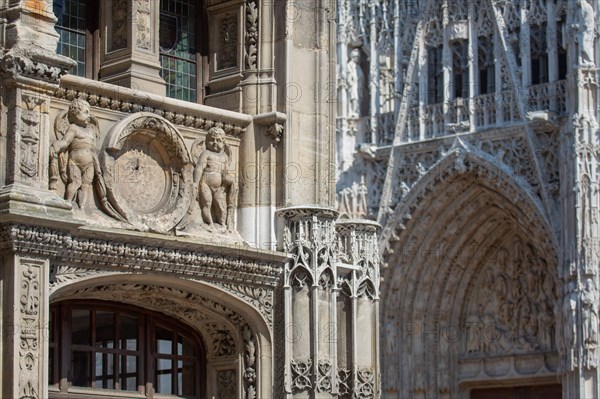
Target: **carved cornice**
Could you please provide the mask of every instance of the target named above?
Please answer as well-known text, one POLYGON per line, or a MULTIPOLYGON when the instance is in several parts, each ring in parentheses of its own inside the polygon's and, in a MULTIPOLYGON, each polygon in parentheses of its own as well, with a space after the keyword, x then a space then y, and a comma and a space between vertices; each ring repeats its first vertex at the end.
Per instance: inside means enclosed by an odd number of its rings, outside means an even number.
POLYGON ((0 58, 0 74, 6 77, 13 77, 22 76, 28 78, 42 81, 53 84, 58 84, 60 77, 66 73, 75 63, 71 59, 55 54, 48 53, 44 51, 29 51, 18 49, 12 49, 0 58))
MULTIPOLYGON (((61 265, 106 271, 166 273, 193 279, 200 279, 212 282, 226 282, 236 287, 240 284, 254 284, 267 290, 277 286, 285 256, 274 253, 258 253, 254 250, 223 248, 198 243, 161 240, 152 240, 127 236, 120 239, 103 239, 86 237, 55 229, 17 224, 7 224, 0 227, 0 250, 48 256, 54 265, 61 265), (146 244, 149 240, 153 244, 146 244)), ((258 294, 253 296, 260 302, 258 294)))
POLYGON ((163 117, 175 125, 208 131, 212 127, 221 127, 228 136, 241 137, 245 132, 248 125, 251 121, 251 117, 236 113, 198 105, 188 104, 183 105, 175 104, 176 100, 168 99, 164 97, 131 89, 76 77, 69 77, 68 81, 64 79, 60 81, 62 86, 54 93, 54 97, 70 101, 79 98, 85 100, 92 106, 126 113, 149 112, 163 117), (213 113, 214 110, 214 115, 199 115, 207 113, 213 113))

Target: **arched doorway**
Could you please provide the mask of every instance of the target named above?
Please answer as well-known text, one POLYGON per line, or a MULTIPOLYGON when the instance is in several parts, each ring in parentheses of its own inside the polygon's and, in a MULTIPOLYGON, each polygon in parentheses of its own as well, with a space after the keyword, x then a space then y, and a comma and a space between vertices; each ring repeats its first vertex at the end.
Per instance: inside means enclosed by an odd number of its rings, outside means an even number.
POLYGON ((555 324, 560 315, 556 248, 551 231, 536 198, 499 168, 471 153, 457 152, 447 156, 436 168, 422 178, 399 206, 384 238, 385 260, 390 267, 384 272, 382 350, 384 395, 391 397, 475 398, 487 389, 523 387, 555 384, 559 361, 558 346, 561 340, 555 324))

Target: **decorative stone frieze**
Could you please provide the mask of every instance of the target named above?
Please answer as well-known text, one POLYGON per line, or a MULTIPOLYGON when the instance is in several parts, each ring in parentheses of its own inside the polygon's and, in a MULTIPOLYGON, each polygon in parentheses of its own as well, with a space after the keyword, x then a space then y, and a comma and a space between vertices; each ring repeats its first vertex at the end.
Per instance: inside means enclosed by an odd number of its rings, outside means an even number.
POLYGON ((3 224, 0 230, 0 250, 27 253, 36 253, 57 257, 54 263, 106 270, 122 271, 127 270, 132 271, 151 270, 178 274, 191 277, 212 276, 225 282, 229 279, 232 287, 236 287, 239 281, 275 286, 281 272, 280 263, 285 257, 272 252, 259 253, 253 250, 233 246, 223 252, 219 247, 195 242, 196 249, 190 251, 186 241, 173 240, 170 245, 161 245, 143 244, 143 239, 132 237, 126 241, 91 238, 80 235, 76 236, 61 230, 15 224, 3 224), (251 253, 257 254, 257 258, 253 260, 251 253))

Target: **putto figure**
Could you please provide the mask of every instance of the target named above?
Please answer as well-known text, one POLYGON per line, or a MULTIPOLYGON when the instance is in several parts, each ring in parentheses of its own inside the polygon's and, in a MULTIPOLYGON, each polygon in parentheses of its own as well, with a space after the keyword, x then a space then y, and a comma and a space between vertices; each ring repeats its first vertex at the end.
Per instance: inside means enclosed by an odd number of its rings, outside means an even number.
POLYGON ((55 121, 55 128, 56 140, 50 145, 50 189, 58 191, 58 177, 65 183, 65 199, 76 202, 80 210, 84 211, 94 204, 93 197, 93 184, 95 184, 102 208, 109 215, 123 222, 123 216, 116 212, 108 202, 106 196, 106 189, 96 151, 96 144, 100 134, 98 124, 95 118, 91 116, 89 103, 81 99, 75 99, 70 105, 67 112, 58 115, 55 121))
POLYGON ((64 124, 64 118, 58 117, 55 124, 57 136, 63 136, 52 143, 50 150, 53 162, 53 175, 56 171, 56 159, 58 159, 58 166, 60 177, 66 185, 65 198, 70 201, 76 201, 80 209, 84 209, 92 195, 92 185, 95 174, 100 172, 99 165, 96 154, 96 143, 99 133, 98 127, 95 121, 92 121, 90 114, 90 106, 85 100, 77 99, 70 104, 66 117, 68 125, 64 124))
POLYGON ((203 147, 202 142, 194 146, 193 154, 200 153, 194 171, 194 183, 198 191, 198 199, 203 220, 211 229, 214 224, 219 224, 231 231, 233 227, 233 217, 236 188, 235 182, 228 172, 228 168, 231 161, 231 151, 225 140, 225 134, 222 128, 214 127, 208 131, 203 147))

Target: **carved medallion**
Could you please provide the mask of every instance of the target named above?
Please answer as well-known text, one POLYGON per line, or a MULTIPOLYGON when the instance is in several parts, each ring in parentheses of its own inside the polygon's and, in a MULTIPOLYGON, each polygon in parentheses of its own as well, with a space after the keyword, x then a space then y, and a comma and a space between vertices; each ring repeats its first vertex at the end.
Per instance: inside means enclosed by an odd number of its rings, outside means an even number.
POLYGON ((189 207, 192 196, 192 173, 189 153, 179 132, 170 122, 154 114, 142 112, 128 117, 114 126, 109 132, 105 140, 102 161, 105 174, 107 197, 113 207, 119 211, 134 228, 144 231, 148 230, 165 233, 171 231, 182 219, 189 207))

